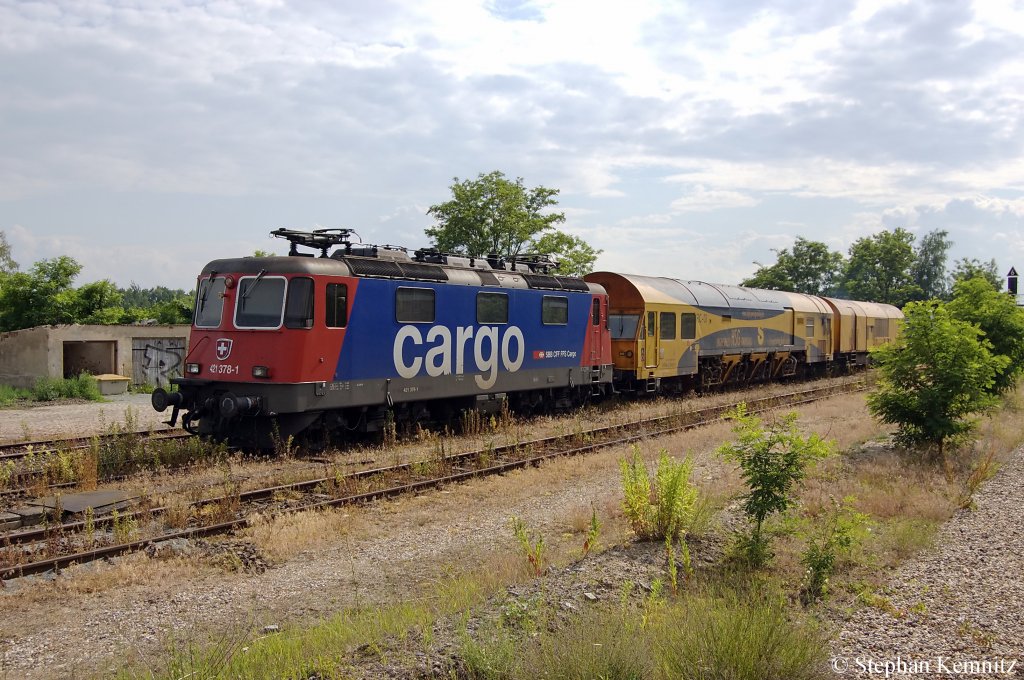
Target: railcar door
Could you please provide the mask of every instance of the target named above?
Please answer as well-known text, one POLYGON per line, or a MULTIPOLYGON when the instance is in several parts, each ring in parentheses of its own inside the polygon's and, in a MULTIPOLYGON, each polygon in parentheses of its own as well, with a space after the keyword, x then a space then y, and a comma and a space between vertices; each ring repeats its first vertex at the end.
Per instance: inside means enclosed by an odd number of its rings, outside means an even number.
POLYGON ((600 297, 595 297, 592 301, 591 323, 590 330, 590 364, 595 365, 601 363, 602 335, 601 337, 602 321, 602 301, 600 297))
POLYGON ((645 364, 646 368, 656 368, 658 365, 659 349, 659 336, 657 324, 658 314, 654 311, 647 311, 645 340, 644 344, 645 364))

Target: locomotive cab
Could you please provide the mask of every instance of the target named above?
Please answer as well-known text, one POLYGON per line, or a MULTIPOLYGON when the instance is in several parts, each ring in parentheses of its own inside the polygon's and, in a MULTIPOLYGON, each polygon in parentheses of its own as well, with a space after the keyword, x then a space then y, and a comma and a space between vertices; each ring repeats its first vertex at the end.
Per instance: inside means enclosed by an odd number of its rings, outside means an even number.
POLYGON ((266 446, 300 432, 318 417, 315 401, 318 383, 322 388, 333 376, 334 366, 328 358, 340 348, 347 323, 349 290, 353 282, 344 268, 334 271, 330 261, 266 257, 214 261, 207 265, 198 281, 191 338, 185 361, 185 376, 174 380, 179 392, 154 391, 153 406, 158 412, 174 406, 171 421, 183 410, 182 426, 193 433, 223 440, 229 431, 234 444, 266 446))

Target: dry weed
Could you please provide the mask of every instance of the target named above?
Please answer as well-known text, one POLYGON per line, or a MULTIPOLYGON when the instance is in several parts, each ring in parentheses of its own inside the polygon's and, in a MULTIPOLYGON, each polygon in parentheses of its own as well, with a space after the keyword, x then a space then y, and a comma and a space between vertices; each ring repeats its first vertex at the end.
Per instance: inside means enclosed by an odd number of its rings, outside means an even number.
POLYGON ((242 534, 257 546, 261 553, 266 555, 275 561, 280 562, 306 550, 320 548, 336 542, 339 537, 348 534, 361 519, 360 515, 348 509, 344 510, 323 510, 293 513, 282 516, 270 517, 258 515, 250 519, 249 526, 242 534))

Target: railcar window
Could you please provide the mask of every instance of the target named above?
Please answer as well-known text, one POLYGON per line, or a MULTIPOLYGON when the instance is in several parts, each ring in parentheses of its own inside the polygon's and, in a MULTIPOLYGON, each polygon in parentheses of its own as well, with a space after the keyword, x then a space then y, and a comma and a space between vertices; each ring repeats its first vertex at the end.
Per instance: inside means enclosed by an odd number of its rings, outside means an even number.
POLYGON ((660 339, 665 340, 676 340, 676 315, 672 312, 660 312, 660 339))
POLYGON ((542 323, 546 325, 567 325, 568 321, 568 298, 560 296, 544 296, 542 302, 542 323))
POLYGON ((636 314, 609 314, 608 318, 611 337, 614 340, 632 340, 636 338, 637 329, 640 317, 636 314))
POLYGON ((655 335, 656 317, 656 313, 652 311, 647 313, 647 329, 646 327, 647 336, 653 338, 655 335))
POLYGON ((813 337, 815 332, 815 320, 813 316, 808 316, 806 320, 806 337, 813 337))
POLYGON ((347 284, 332 284, 327 284, 326 295, 326 325, 330 328, 343 328, 347 326, 347 284))
POLYGON ((314 296, 313 279, 304 277, 296 277, 289 282, 284 321, 287 328, 299 328, 308 329, 313 327, 314 315, 314 296))
POLYGON ((235 327, 240 328, 277 328, 281 326, 285 299, 285 279, 281 277, 267 277, 260 275, 253 277, 244 277, 239 281, 235 315, 235 327))
POLYGON ((501 293, 477 293, 476 306, 477 323, 482 324, 508 324, 508 313, 509 299, 507 294, 501 293))
POLYGON ((219 327, 221 323, 225 288, 225 279, 221 277, 208 278, 200 282, 197 293, 194 320, 194 326, 202 328, 214 328, 219 327))
POLYGON ((680 316, 682 335, 682 339, 696 339, 696 313, 682 313, 680 316))
POLYGON ((427 288, 398 288, 396 292, 396 318, 399 323, 433 323, 435 319, 435 290, 427 288))
POLYGON ((592 304, 592 325, 596 326, 600 325, 600 300, 595 298, 592 304))

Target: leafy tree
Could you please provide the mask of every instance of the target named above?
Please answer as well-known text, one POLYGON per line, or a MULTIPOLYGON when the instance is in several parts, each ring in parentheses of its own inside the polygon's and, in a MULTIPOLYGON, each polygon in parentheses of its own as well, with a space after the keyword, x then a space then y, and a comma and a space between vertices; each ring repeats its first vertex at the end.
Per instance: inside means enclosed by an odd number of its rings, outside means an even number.
POLYGON ((494 254, 510 260, 529 252, 560 256, 565 264, 564 270, 577 274, 588 272, 600 251, 593 249, 581 239, 556 230, 555 225, 565 221, 564 212, 545 212, 556 205, 558 190, 540 186, 528 190, 521 177, 512 182, 499 171, 481 174, 474 180, 460 180, 456 177, 451 187, 452 200, 429 207, 428 213, 438 224, 425 230, 438 250, 477 257, 494 254))
MULTIPOLYGON (((759 267, 752 276, 741 282, 741 286, 771 290, 796 291, 796 286, 783 265, 778 262, 772 265, 768 266, 755 262, 759 267)), ((786 252, 784 248, 778 255, 786 252)))
POLYGON ((843 258, 841 254, 830 250, 825 243, 809 240, 797 236, 791 252, 787 249, 776 250, 777 260, 775 264, 767 267, 761 265, 752 277, 743 281, 742 285, 752 287, 791 291, 817 295, 832 295, 836 293, 842 278, 843 268, 843 258))
POLYGON ((122 305, 122 296, 119 290, 110 280, 106 279, 81 286, 75 292, 73 321, 77 323, 90 324, 113 324, 120 323, 125 311, 122 305))
POLYGON ((12 250, 7 240, 4 232, 0 230, 0 276, 17 271, 18 265, 13 259, 11 254, 12 250))
POLYGON ((911 270, 916 260, 913 246, 914 236, 901 227, 893 231, 884 231, 869 237, 858 239, 850 248, 845 274, 845 290, 853 299, 886 303, 902 307, 906 302, 923 297, 923 291, 915 283, 911 270))
POLYGON ((944 230, 935 230, 923 236, 915 250, 915 258, 910 271, 915 285, 922 290, 923 299, 944 299, 947 293, 946 268, 947 253, 953 242, 948 239, 948 232, 944 230))
POLYGON ((0 291, 0 330, 7 331, 49 324, 69 323, 74 321, 78 303, 76 293, 70 285, 82 268, 78 262, 66 255, 57 258, 36 262, 28 272, 16 272, 5 276, 4 283, 0 291))
POLYGON ((996 375, 1007 368, 1009 358, 991 354, 991 343, 984 339, 976 326, 954 318, 949 309, 939 301, 910 302, 904 309, 905 317, 900 339, 871 352, 879 368, 880 378, 877 390, 868 396, 868 405, 873 414, 882 421, 897 426, 896 442, 905 446, 927 446, 933 450, 938 458, 943 458, 945 444, 969 433, 975 424, 969 417, 990 407, 997 401, 992 393, 996 375))
POLYGON ((121 289, 125 311, 120 323, 129 323, 153 319, 162 324, 187 324, 191 322, 191 318, 194 294, 178 289, 171 289, 161 286, 150 288, 142 288, 133 282, 128 289, 121 289))
POLYGON ((536 240, 532 249, 536 253, 546 255, 553 255, 559 262, 559 272, 566 275, 582 277, 593 270, 594 264, 598 256, 603 251, 592 247, 581 238, 556 230, 544 234, 536 240))
POLYGON ((953 285, 957 282, 974 278, 980 276, 990 283, 995 290, 1001 290, 1003 286, 1004 282, 997 269, 997 265, 994 258, 989 261, 984 263, 974 258, 960 258, 955 264, 951 277, 953 285))
POLYGON ((160 324, 191 324, 194 299, 194 293, 181 293, 173 298, 163 302, 157 303, 152 309, 155 313, 154 317, 160 324))
POLYGON ((994 392, 1004 392, 1014 386, 1017 378, 1024 370, 1024 309, 1018 307, 1013 297, 998 291, 982 274, 973 278, 960 280, 954 284, 952 301, 947 305, 953 318, 973 325, 981 330, 985 338, 992 346, 992 353, 1008 358, 1008 363, 1003 369, 996 372, 993 388, 994 392))
POLYGON ((743 509, 751 523, 751 533, 742 540, 740 547, 751 564, 756 567, 764 566, 772 556, 763 528, 764 521, 772 514, 783 513, 795 503, 794 491, 805 475, 810 464, 831 454, 834 446, 814 433, 804 439, 796 427, 797 413, 789 413, 765 428, 758 417, 747 414, 745 405, 741 404, 730 417, 738 422, 732 429, 738 441, 721 445, 717 451, 720 456, 737 464, 750 492, 744 497, 743 509))

